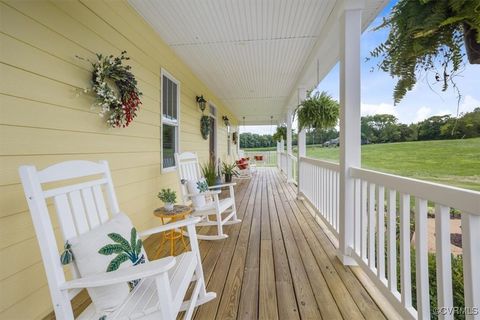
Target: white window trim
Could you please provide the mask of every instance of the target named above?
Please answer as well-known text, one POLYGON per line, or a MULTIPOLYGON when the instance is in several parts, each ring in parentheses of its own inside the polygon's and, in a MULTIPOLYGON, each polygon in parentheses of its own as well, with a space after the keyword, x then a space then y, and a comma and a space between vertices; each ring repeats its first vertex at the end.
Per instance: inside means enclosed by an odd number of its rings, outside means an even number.
POLYGON ((178 154, 180 151, 180 122, 181 114, 180 116, 181 108, 180 97, 181 87, 181 83, 167 71, 163 68, 161 68, 160 81, 160 92, 161 90, 160 99, 160 118, 161 122, 160 127, 160 157, 161 173, 167 173, 176 171, 177 165, 172 167, 164 168, 163 165, 163 125, 165 124, 177 127, 176 128, 176 143, 175 147, 178 154), (177 85, 177 119, 175 120, 170 119, 163 116, 163 80, 164 76, 166 77, 177 85))

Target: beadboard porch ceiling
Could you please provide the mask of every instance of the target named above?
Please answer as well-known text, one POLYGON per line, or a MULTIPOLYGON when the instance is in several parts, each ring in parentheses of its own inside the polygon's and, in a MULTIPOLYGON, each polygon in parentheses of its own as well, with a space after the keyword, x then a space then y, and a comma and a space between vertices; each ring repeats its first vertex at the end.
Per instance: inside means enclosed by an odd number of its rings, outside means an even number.
MULTIPOLYGON (((273 115, 273 124, 284 120, 286 108, 297 105, 298 87, 313 88, 316 84, 318 79, 322 79, 338 60, 339 14, 344 6, 344 1, 326 0, 206 0, 199 1, 182 0, 129 0, 129 2, 160 36, 213 92, 221 99, 241 121, 245 117, 246 125, 269 124, 273 115)), ((362 20, 362 30, 366 28, 388 2, 388 0, 366 0, 362 20)))

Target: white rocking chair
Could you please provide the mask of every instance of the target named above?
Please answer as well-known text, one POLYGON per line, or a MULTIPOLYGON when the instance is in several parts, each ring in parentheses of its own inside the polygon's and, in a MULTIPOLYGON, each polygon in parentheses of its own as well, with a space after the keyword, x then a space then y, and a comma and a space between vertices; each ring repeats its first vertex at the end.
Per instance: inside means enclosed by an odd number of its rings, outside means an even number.
MULTIPOLYGON (((223 226, 242 222, 237 217, 234 190, 235 183, 229 183, 209 187, 210 190, 201 194, 206 196, 211 195, 214 200, 201 207, 194 207, 195 210, 191 216, 201 217, 202 221, 196 226, 217 226, 217 235, 206 235, 198 234, 198 239, 209 240, 215 240, 224 239, 228 237, 223 231, 223 226), (229 187, 229 197, 223 199, 219 199, 220 190, 215 190, 224 187, 229 187), (216 220, 210 220, 208 216, 215 216, 216 220), (222 214, 227 216, 222 218, 222 214)), ((202 179, 198 158, 195 153, 187 152, 182 153, 175 153, 175 159, 178 169, 178 175, 183 201, 186 204, 192 203, 191 198, 199 194, 189 194, 186 184, 187 181, 202 179)))
MULTIPOLYGON (((70 300, 84 288, 101 287, 141 279, 139 283, 129 294, 121 306, 107 316, 107 319, 157 319, 174 320, 181 311, 185 311, 184 318, 191 319, 195 307, 216 298, 216 293, 206 291, 195 226, 201 219, 193 218, 157 227, 138 234, 142 237, 172 229, 183 227, 187 228, 192 250, 176 257, 168 257, 135 266, 123 268, 115 271, 79 278, 74 259, 70 266, 74 280, 66 281, 46 200, 52 198, 63 238, 64 242, 103 224, 120 212, 107 162, 67 161, 39 171, 33 166, 20 166, 19 171, 38 240, 46 273, 55 314, 57 319, 73 319, 74 316, 70 300), (191 282, 195 282, 190 300, 184 301, 185 295, 191 282), (44 189, 42 184, 55 182, 55 188, 44 189), (84 178, 80 182, 72 183, 70 179, 84 178), (62 180, 65 186, 57 187, 62 180), (108 202, 104 201, 104 192, 107 196, 108 202), (85 176, 90 178, 87 182, 85 176), (111 216, 107 210, 108 206, 111 216)), ((98 319, 103 315, 91 304, 77 319, 98 319)))

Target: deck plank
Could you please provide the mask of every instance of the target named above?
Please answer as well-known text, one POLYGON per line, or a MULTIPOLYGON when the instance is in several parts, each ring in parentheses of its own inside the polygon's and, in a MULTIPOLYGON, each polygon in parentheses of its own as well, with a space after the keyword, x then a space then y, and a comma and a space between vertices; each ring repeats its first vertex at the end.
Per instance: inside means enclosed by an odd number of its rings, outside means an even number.
MULTIPOLYGON (((351 268, 358 268, 356 267, 345 267, 336 256, 336 251, 333 245, 321 227, 317 222, 312 214, 313 210, 309 210, 303 201, 297 200, 296 202, 300 210, 301 215, 317 240, 321 248, 325 254, 325 256, 320 252, 322 261, 330 261, 330 263, 334 269, 333 273, 335 273, 339 278, 363 315, 367 319, 385 319, 385 317, 363 286, 351 270, 351 268)), ((289 192, 293 195, 296 191, 296 187, 289 185, 289 192)), ((332 270, 330 265, 328 269, 332 270)))
POLYGON ((278 320, 278 309, 276 292, 275 273, 273 250, 270 222, 270 210, 268 196, 266 176, 264 175, 262 178, 264 182, 262 185, 261 218, 261 229, 260 252, 260 261, 259 306, 259 319, 266 320, 278 320))
POLYGON ((277 214, 277 210, 273 195, 274 193, 273 187, 271 181, 272 172, 268 172, 267 180, 268 178, 267 190, 269 213, 272 240, 273 244, 274 264, 275 281, 278 301, 278 311, 279 319, 284 320, 291 320, 300 319, 298 306, 293 285, 292 277, 285 246, 283 236, 277 214))
POLYGON ((249 227, 253 210, 253 204, 257 187, 257 180, 252 180, 252 185, 247 202, 243 202, 238 210, 243 223, 230 226, 224 230, 229 233, 229 238, 223 240, 211 241, 213 246, 219 246, 218 250, 219 256, 218 260, 213 271, 212 276, 207 284, 207 290, 212 291, 217 293, 217 299, 199 308, 195 318, 198 319, 214 319, 218 313, 221 319, 235 319, 236 317, 239 294, 241 286, 241 280, 236 278, 236 274, 243 273, 243 267, 244 257, 241 252, 246 251, 246 241, 241 239, 248 238, 249 227), (221 247, 222 242, 226 243, 221 247))
POLYGON ((309 280, 302 258, 303 251, 301 255, 296 243, 295 238, 287 219, 287 214, 284 205, 285 200, 279 191, 277 183, 279 182, 278 177, 275 175, 271 181, 272 186, 275 188, 273 192, 274 199, 277 209, 277 213, 284 239, 288 259, 291 270, 291 273, 294 285, 295 293, 300 311, 301 318, 306 319, 321 319, 322 317, 315 298, 315 292, 309 280))

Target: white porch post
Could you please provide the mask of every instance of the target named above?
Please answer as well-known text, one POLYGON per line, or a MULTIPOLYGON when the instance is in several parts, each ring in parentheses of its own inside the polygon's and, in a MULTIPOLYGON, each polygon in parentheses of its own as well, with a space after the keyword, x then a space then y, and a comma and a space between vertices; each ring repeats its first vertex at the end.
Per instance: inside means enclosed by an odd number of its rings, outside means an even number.
MULTIPOLYGON (((303 194, 302 195, 302 190, 300 170, 301 164, 300 158, 306 156, 306 129, 300 130, 299 124, 298 126, 298 143, 297 166, 297 198, 302 198, 303 194)), ((299 88, 298 91, 298 104, 300 104, 300 102, 306 98, 307 92, 305 88, 299 88)))
POLYGON ((350 256, 350 249, 353 245, 354 223, 354 179, 350 178, 349 168, 353 166, 360 167, 361 163, 361 141, 360 118, 360 106, 361 102, 360 93, 360 53, 361 19, 363 1, 351 0, 346 0, 344 10, 341 15, 340 20, 340 131, 340 215, 339 249, 338 256, 344 265, 353 265, 357 263, 350 256))
POLYGON ((293 181, 292 172, 292 160, 290 156, 292 153, 292 112, 290 108, 287 112, 287 117, 286 121, 287 129, 287 179, 288 183, 293 181))
POLYGON ((276 143, 277 147, 276 149, 277 153, 276 154, 277 164, 277 168, 280 168, 280 154, 279 154, 281 151, 281 144, 283 141, 282 139, 281 141, 277 141, 276 143))

